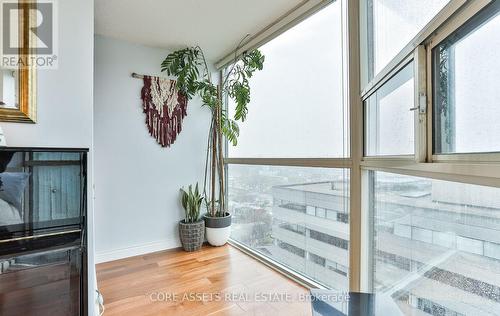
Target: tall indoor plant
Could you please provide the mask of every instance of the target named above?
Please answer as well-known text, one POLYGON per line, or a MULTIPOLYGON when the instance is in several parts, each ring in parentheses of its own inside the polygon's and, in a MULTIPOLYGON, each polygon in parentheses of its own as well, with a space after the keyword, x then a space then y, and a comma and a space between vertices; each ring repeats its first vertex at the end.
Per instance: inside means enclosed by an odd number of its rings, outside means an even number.
POLYGON ((168 75, 176 78, 178 91, 190 99, 197 95, 201 97, 203 105, 209 108, 211 112, 211 122, 209 131, 205 169, 205 176, 203 193, 206 201, 207 212, 204 216, 208 242, 212 245, 217 246, 224 245, 230 236, 231 216, 227 209, 227 202, 225 198, 226 190, 223 159, 224 151, 223 137, 236 146, 239 133, 238 122, 244 122, 248 111, 248 104, 250 100, 250 89, 249 80, 256 70, 262 70, 265 58, 259 50, 254 50, 237 55, 241 44, 235 49, 235 57, 232 64, 218 82, 214 82, 203 51, 199 46, 191 47, 176 51, 168 55, 162 64, 162 71, 166 71, 168 75), (235 102, 235 113, 233 117, 229 117, 225 101, 228 97, 235 102))

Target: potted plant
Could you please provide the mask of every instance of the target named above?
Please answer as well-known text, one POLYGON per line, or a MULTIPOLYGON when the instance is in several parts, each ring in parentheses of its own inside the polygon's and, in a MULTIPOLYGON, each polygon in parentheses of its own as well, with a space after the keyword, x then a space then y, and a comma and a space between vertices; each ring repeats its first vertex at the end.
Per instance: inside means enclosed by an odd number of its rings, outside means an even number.
POLYGON ((247 105, 250 101, 250 89, 249 80, 256 70, 262 70, 265 58, 258 49, 248 52, 238 53, 244 38, 236 48, 232 65, 218 83, 212 80, 211 73, 203 52, 199 46, 182 49, 169 54, 162 63, 162 71, 166 71, 168 75, 176 78, 177 89, 189 99, 197 95, 201 97, 202 102, 211 112, 211 122, 208 134, 208 142, 205 160, 205 175, 203 193, 207 207, 207 213, 204 215, 207 239, 212 246, 220 246, 225 244, 230 236, 231 216, 227 209, 226 194, 226 185, 223 160, 224 148, 223 138, 227 139, 232 145, 236 147, 239 134, 238 122, 244 122, 248 111, 247 105), (230 98, 236 103, 234 117, 229 117, 224 101, 230 98))
POLYGON ((179 232, 182 245, 185 251, 195 251, 200 249, 204 241, 205 224, 204 220, 200 219, 200 210, 203 198, 199 191, 198 185, 197 183, 194 191, 190 184, 187 191, 181 188, 181 202, 185 212, 185 219, 179 222, 179 232))

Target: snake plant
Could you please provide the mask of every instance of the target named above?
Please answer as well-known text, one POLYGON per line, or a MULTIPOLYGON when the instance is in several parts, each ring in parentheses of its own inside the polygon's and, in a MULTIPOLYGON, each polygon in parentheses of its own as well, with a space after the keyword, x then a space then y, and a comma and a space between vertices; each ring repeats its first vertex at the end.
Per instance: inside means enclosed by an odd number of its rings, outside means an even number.
POLYGON ((199 191, 198 182, 193 191, 192 185, 189 185, 187 192, 184 188, 180 188, 181 194, 181 202, 183 207, 185 211, 185 223, 193 223, 198 221, 200 217, 200 210, 202 202, 204 198, 199 191))

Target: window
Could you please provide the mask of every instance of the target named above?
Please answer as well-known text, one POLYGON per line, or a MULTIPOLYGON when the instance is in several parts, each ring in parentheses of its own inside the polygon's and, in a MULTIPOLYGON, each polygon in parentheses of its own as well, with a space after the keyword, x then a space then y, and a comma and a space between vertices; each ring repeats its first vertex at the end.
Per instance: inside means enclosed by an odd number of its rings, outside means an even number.
POLYGON ((306 209, 341 209, 343 213, 348 214, 349 173, 346 169, 272 166, 245 165, 229 164, 228 169, 228 186, 229 210, 233 214, 232 239, 244 244, 259 253, 329 287, 347 290, 348 278, 318 265, 319 259, 300 255, 304 253, 320 253, 322 257, 339 263, 346 267, 348 266, 348 238, 349 224, 317 216, 316 212, 306 213, 306 209))
POLYGON ((316 216, 316 208, 313 206, 310 205, 306 206, 306 212, 307 214, 312 216, 316 216))
POLYGON ((497 103, 500 98, 500 89, 498 89, 498 78, 500 74, 500 65, 497 61, 498 57, 496 53, 500 48, 500 38, 498 34, 500 27, 500 1, 495 2, 453 33, 433 49, 434 67, 434 153, 459 153, 500 152, 500 108, 497 103))
POLYGON ((284 222, 275 219, 274 222, 276 226, 277 224, 279 228, 282 228, 301 235, 305 235, 306 233, 306 229, 304 226, 296 224, 291 224, 284 222))
MULTIPOLYGON (((413 295, 411 296, 412 300, 411 301, 414 301, 413 297, 417 299, 417 305, 416 307, 420 310, 431 315, 439 316, 443 315, 444 316, 465 316, 464 314, 451 310, 429 300, 417 297, 413 295)), ((409 295, 409 299, 410 301, 410 296, 409 295)))
POLYGON ((335 262, 328 260, 326 261, 326 265, 328 269, 337 273, 343 276, 347 276, 348 270, 346 267, 339 264, 335 262))
POLYGON ((315 263, 323 267, 325 266, 325 258, 322 257, 314 254, 313 253, 309 253, 309 259, 310 261, 315 263))
MULTIPOLYGON (((336 1, 291 29, 259 48, 266 57, 264 70, 256 73, 250 80, 251 98, 247 120, 240 127, 240 134, 238 146, 228 146, 228 154, 230 158, 331 158, 348 156, 348 123, 343 93, 343 58, 341 1, 336 1)), ((233 114, 235 104, 229 104, 229 113, 233 114)))
POLYGON ((316 210, 316 216, 318 217, 325 218, 326 216, 326 210, 323 208, 321 208, 317 207, 316 210))
POLYGON ((373 199, 370 206, 373 217, 373 246, 374 288, 380 299, 379 304, 388 304, 383 302, 384 298, 393 301, 400 310, 404 310, 408 314, 417 314, 419 310, 435 315, 456 315, 452 313, 463 313, 467 315, 497 315, 500 311, 500 262, 491 245, 500 242, 500 188, 496 188, 371 171, 370 175, 372 184, 373 199), (400 228, 409 226, 412 231, 400 228))
MULTIPOLYGON (((322 3, 317 5, 318 11, 263 45, 259 47, 266 58, 263 71, 258 72, 250 79, 251 97, 247 119, 240 125, 240 136, 236 147, 228 145, 227 173, 229 210, 233 215, 232 240, 246 246, 246 250, 273 264, 281 264, 303 276, 307 284, 308 279, 334 289, 348 289, 348 274, 337 273, 326 267, 326 260, 337 262, 348 270, 349 263, 348 241, 349 237, 349 169, 342 168, 349 164, 349 118, 345 79, 345 23, 341 1, 335 1, 330 4, 322 3), (340 246, 336 247, 334 241, 336 237, 340 246)), ((228 114, 233 115, 235 105, 228 102, 228 114)))
POLYGON ((388 155, 402 155, 414 153, 414 112, 410 109, 414 108, 414 93, 413 62, 411 62, 380 88, 369 97, 365 103, 365 155, 369 156, 388 155))
MULTIPOLYGON (((500 1, 398 0, 363 0, 362 13, 367 19, 359 21, 355 6, 347 6, 345 12, 354 23, 341 23, 341 1, 337 1, 261 47, 266 57, 265 69, 251 79, 252 98, 248 120, 242 125, 239 145, 228 149, 229 206, 234 218, 232 238, 273 262, 278 262, 303 275, 334 289, 348 289, 349 273, 356 277, 351 284, 353 291, 375 291, 378 306, 389 306, 405 315, 500 315, 500 189, 468 183, 498 184, 500 167, 495 155, 487 155, 487 162, 470 155, 437 158, 433 154, 500 152, 500 112, 497 105, 500 96, 496 81, 500 70, 495 53, 500 48, 498 16, 500 1), (358 125, 354 126, 356 156, 349 158, 349 119, 363 124, 364 132, 359 136, 358 125), (348 30, 358 22, 365 37, 359 42, 358 34, 349 34, 346 42, 340 29, 348 30), (350 239, 349 221, 362 230, 350 239), (355 178, 350 183, 350 172, 346 165, 356 166, 355 178), (359 46, 360 50, 347 55, 344 49, 359 46), (349 267, 349 255, 362 264, 349 267), (365 157, 357 157, 360 143, 365 157), (373 276, 372 282, 365 282, 364 275, 373 276), (346 111, 347 100, 355 111, 346 111), (364 249, 368 238, 372 249, 364 249), (354 205, 352 217, 349 208, 350 202, 354 205), (348 60, 351 68, 347 69, 343 60, 348 60), (349 58, 359 54, 363 60, 349 58), (372 264, 365 265, 365 259, 370 259, 372 264), (338 159, 310 159, 306 158, 342 158, 338 159)), ((392 310, 380 315, 393 315, 392 310)))
POLYGON ((280 248, 285 250, 289 252, 302 258, 306 257, 305 256, 305 252, 304 250, 300 248, 287 243, 286 242, 278 241, 278 245, 280 248))
POLYGON ((367 20, 369 65, 368 78, 368 82, 370 80, 386 66, 422 29, 450 0, 407 0, 403 1, 397 0, 367 0, 367 20))
POLYGON ((326 217, 331 220, 335 220, 334 221, 338 220, 338 215, 336 211, 331 210, 327 210, 326 213, 326 217))
POLYGON ((337 221, 345 223, 348 223, 349 221, 349 214, 345 213, 338 213, 337 216, 337 221))
MULTIPOLYGON (((361 196, 352 196, 352 203, 362 203, 362 214, 358 223, 370 225, 371 229, 364 230, 372 246, 367 252, 352 238, 349 245, 351 253, 369 254, 371 273, 352 271, 353 275, 369 275, 376 302, 376 315, 500 315, 500 242, 500 188, 470 184, 471 179, 485 185, 498 184, 499 175, 498 155, 464 155, 448 157, 433 154, 500 153, 500 112, 497 108, 500 92, 497 82, 500 72, 495 53, 500 47, 500 1, 396 0, 365 0, 362 23, 361 64, 364 130, 363 137, 365 159, 360 162, 363 177, 352 180, 362 182, 361 196), (413 159, 401 161, 390 156, 413 159), (452 179, 459 182, 446 181, 437 179, 452 179)), ((362 281, 358 288, 364 290, 362 281)))
POLYGON ((321 242, 326 243, 339 248, 347 250, 348 248, 348 240, 347 240, 334 236, 314 230, 310 230, 310 238, 314 239, 321 242))

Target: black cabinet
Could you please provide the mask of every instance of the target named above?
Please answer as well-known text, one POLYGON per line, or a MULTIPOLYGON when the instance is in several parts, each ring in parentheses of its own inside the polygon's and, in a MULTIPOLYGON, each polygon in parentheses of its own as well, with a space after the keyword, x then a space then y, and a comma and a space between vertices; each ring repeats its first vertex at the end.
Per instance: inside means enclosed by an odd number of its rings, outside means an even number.
POLYGON ((87 178, 87 149, 7 148, 0 148, 0 314, 5 316, 30 315, 70 316, 87 315, 87 254, 86 250, 87 178))

